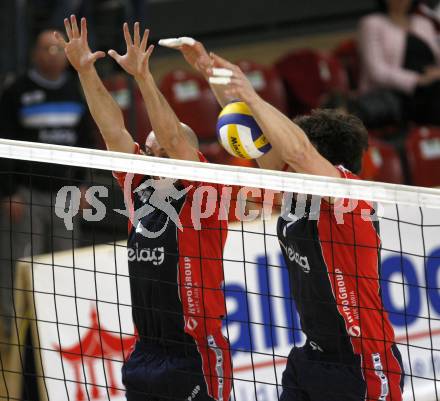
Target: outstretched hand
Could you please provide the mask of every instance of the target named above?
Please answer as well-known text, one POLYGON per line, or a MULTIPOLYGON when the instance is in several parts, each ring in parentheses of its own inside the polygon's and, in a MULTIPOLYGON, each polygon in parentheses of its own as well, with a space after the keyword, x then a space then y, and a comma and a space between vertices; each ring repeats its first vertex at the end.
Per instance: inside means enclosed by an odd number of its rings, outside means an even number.
POLYGON ((132 39, 127 23, 124 23, 123 28, 124 36, 127 48, 126 55, 120 55, 114 50, 109 50, 108 53, 125 71, 136 79, 144 77, 150 73, 149 68, 149 60, 155 45, 147 46, 148 42, 149 30, 146 28, 141 41, 139 29, 139 22, 134 23, 134 34, 132 39))
POLYGON ((54 35, 58 42, 64 49, 67 57, 72 66, 76 69, 79 74, 91 69, 96 61, 100 58, 106 57, 103 51, 92 52, 88 44, 87 33, 87 23, 85 18, 81 18, 81 30, 79 30, 75 15, 71 15, 70 20, 66 18, 64 20, 64 25, 68 39, 67 43, 59 32, 54 32, 54 35))
POLYGON ((177 49, 180 50, 186 61, 197 71, 207 78, 211 71, 212 65, 212 61, 206 50, 204 46, 201 42, 197 41, 192 45, 187 45, 185 44, 178 47, 177 49))
POLYGON ((209 78, 210 69, 212 64, 211 59, 202 43, 193 39, 189 37, 181 37, 177 38, 160 39, 159 45, 180 51, 184 57, 187 62, 197 71, 202 74, 205 78, 209 78))
POLYGON ((217 67, 218 68, 229 70, 233 73, 228 76, 227 82, 220 84, 225 87, 224 92, 229 98, 240 99, 246 102, 250 101, 258 95, 250 82, 246 76, 237 65, 233 64, 217 55, 213 53, 210 54, 212 68, 209 74, 210 77, 214 77, 213 73, 217 67))

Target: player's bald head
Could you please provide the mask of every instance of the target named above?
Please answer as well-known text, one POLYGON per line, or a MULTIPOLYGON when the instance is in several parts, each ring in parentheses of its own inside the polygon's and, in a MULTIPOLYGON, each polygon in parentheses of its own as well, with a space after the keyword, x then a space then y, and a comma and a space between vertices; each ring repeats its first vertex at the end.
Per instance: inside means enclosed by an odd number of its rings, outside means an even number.
MULTIPOLYGON (((167 157, 165 150, 161 146, 153 130, 148 135, 146 139, 145 144, 146 148, 150 150, 155 156, 163 157, 167 157)), ((183 129, 183 131, 188 141, 194 148, 199 149, 199 143, 198 138, 194 131, 187 125, 183 123, 180 123, 183 129)))
POLYGON ((189 142, 194 148, 199 149, 199 143, 198 138, 194 131, 193 132, 192 128, 182 122, 180 123, 182 127, 189 142))

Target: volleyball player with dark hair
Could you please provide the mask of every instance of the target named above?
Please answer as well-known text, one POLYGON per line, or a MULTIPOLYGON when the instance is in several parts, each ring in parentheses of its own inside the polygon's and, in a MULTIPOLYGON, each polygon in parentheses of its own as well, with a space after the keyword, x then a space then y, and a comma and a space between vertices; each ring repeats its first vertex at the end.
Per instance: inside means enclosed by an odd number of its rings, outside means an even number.
MULTIPOLYGON (((403 388, 403 370, 401 356, 395 344, 394 332, 380 297, 379 270, 380 239, 377 225, 373 221, 374 210, 370 203, 362 200, 354 201, 352 207, 346 207, 347 199, 321 198, 318 218, 313 218, 309 206, 302 214, 291 218, 279 217, 277 232, 282 252, 290 273, 292 294, 297 306, 303 330, 307 338, 305 346, 291 350, 283 377, 282 401, 359 401, 364 399, 390 401, 401 401, 403 388), (307 260, 307 269, 293 257, 296 253, 307 260)), ((358 179, 363 154, 368 145, 368 133, 359 118, 331 110, 316 110, 310 115, 291 120, 259 97, 242 71, 236 66, 217 56, 212 54, 212 66, 230 69, 233 73, 230 84, 225 87, 224 95, 245 100, 273 149, 256 161, 261 167, 337 178, 358 179)), ((296 214, 293 206, 290 215, 296 214)))
MULTIPOLYGON (((278 220, 277 233, 284 259, 289 270, 292 292, 306 337, 306 343, 302 348, 294 347, 289 355, 282 380, 283 390, 280 401, 358 401, 365 400, 402 401, 403 371, 401 356, 395 344, 394 332, 380 296, 379 273, 380 239, 377 226, 371 217, 375 212, 370 204, 364 200, 354 201, 349 208, 347 199, 321 198, 318 217, 308 204, 302 213, 295 215, 296 203, 278 220)), ((223 106, 232 99, 240 99, 247 104, 265 136, 272 146, 270 151, 256 161, 262 168, 318 175, 335 178, 358 179, 363 154, 368 145, 367 131, 359 118, 331 110, 316 110, 310 115, 291 120, 258 96, 251 84, 239 67, 213 54, 209 57, 201 42, 192 46, 185 45, 179 48, 189 63, 209 79, 213 67, 226 68, 232 72, 229 85, 211 85, 219 101, 223 106)))
MULTIPOLYGON (((231 389, 231 360, 228 342, 222 335, 222 318, 225 314, 225 300, 222 288, 223 276, 222 256, 227 234, 227 223, 219 218, 217 199, 206 199, 217 203, 212 217, 201 219, 202 231, 195 229, 191 216, 191 211, 196 189, 203 184, 181 180, 175 184, 149 176, 114 173, 124 191, 128 209, 135 214, 148 205, 150 210, 146 215, 137 216, 129 221, 129 233, 127 245, 133 320, 138 334, 136 347, 122 368, 127 401, 170 401, 195 400, 200 401, 217 400, 228 401, 231 389), (170 207, 180 219, 182 229, 167 215, 165 206, 170 207), (164 208, 158 208, 153 200, 162 199, 164 208), (165 200, 169 194, 175 194, 175 198, 165 200)), ((133 40, 125 23, 124 32, 128 52, 122 56, 113 51, 108 52, 129 74, 133 75, 141 90, 154 132, 147 137, 145 152, 153 156, 198 161, 207 161, 199 151, 197 138, 190 128, 181 123, 156 86, 149 70, 149 59, 154 46, 147 46, 148 31, 141 37, 136 22, 133 40)), ((86 20, 82 19, 80 31, 73 15, 65 24, 68 42, 57 35, 71 64, 78 72, 91 113, 97 124, 109 150, 137 154, 144 153, 125 128, 122 112, 102 83, 94 66, 96 60, 106 55, 102 52, 92 53, 88 45, 86 20)))

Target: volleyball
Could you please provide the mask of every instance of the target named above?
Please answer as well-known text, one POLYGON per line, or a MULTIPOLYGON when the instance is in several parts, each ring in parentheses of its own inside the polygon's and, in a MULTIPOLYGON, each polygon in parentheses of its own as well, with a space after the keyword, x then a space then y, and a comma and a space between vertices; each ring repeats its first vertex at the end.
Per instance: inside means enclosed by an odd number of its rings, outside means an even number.
POLYGON ((224 107, 218 118, 217 125, 217 135, 220 143, 228 153, 236 157, 247 159, 255 159, 260 157, 270 150, 271 146, 263 134, 246 103, 238 101, 230 103, 224 107))

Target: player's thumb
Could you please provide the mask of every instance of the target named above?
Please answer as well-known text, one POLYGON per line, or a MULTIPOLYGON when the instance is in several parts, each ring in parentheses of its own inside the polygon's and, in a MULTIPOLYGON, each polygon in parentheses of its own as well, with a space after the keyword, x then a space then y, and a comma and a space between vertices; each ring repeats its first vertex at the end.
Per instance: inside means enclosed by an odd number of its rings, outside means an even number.
POLYGON ((99 60, 97 59, 104 58, 106 55, 106 53, 102 51, 98 51, 92 54, 93 58, 94 61, 99 60))
POLYGON ((196 61, 195 68, 198 70, 207 78, 213 75, 213 73, 212 69, 213 63, 209 61, 208 62, 204 61, 196 61))
POLYGON ((223 67, 231 69, 235 66, 234 65, 228 61, 219 56, 212 52, 210 54, 211 59, 213 63, 213 66, 218 67, 223 67))
POLYGON ((122 56, 115 51, 116 50, 111 49, 108 51, 108 55, 113 58, 113 59, 119 63, 119 61, 121 57, 122 56))

